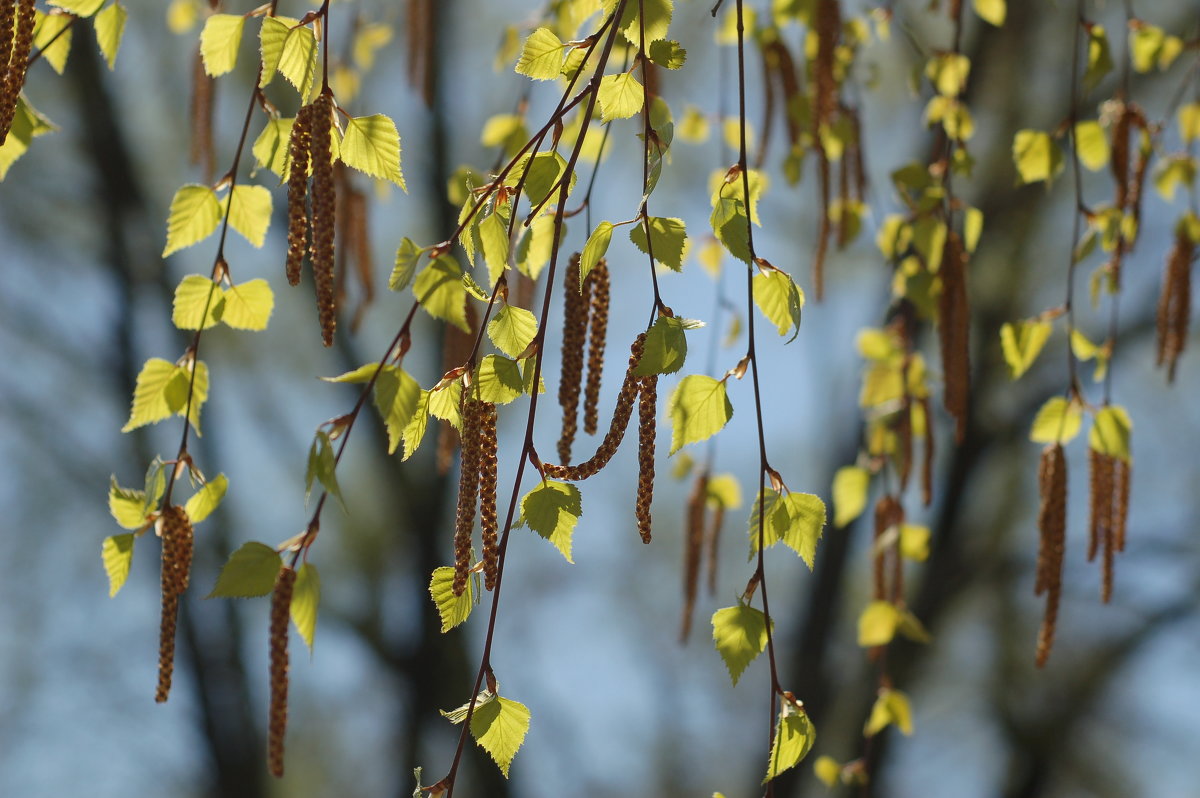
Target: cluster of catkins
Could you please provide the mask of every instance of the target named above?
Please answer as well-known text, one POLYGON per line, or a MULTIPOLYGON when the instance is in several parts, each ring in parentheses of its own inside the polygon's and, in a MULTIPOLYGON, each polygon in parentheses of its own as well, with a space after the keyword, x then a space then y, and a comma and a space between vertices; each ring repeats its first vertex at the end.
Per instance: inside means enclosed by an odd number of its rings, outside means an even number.
POLYGON ((326 89, 311 103, 300 109, 293 125, 289 145, 288 204, 288 249, 286 263, 286 275, 290 284, 297 285, 300 279, 305 252, 310 253, 322 339, 325 346, 331 346, 336 326, 336 297, 334 277, 334 240, 336 195, 331 147, 334 106, 332 96, 326 89), (311 223, 308 202, 311 195, 311 223), (310 193, 309 186, 309 172, 312 176, 310 193))

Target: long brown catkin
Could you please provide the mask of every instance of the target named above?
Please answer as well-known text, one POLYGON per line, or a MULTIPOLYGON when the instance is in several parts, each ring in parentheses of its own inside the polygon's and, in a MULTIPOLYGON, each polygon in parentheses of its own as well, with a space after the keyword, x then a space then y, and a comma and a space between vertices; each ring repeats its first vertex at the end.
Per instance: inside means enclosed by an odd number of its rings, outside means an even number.
POLYGON ((635 507, 638 531, 643 543, 650 544, 652 531, 651 512, 655 471, 654 455, 655 451, 657 396, 656 392, 658 376, 652 375, 642 378, 639 399, 639 446, 638 455, 639 469, 635 507))
POLYGON ((288 629, 291 602, 297 575, 295 570, 285 566, 279 571, 272 596, 270 612, 269 641, 269 673, 270 695, 268 735, 268 763, 271 774, 278 778, 284 774, 284 741, 286 729, 289 672, 288 629))
POLYGON ((561 463, 570 464, 571 452, 578 426, 578 409, 584 371, 584 351, 590 307, 592 280, 584 281, 581 288, 579 274, 580 257, 577 252, 571 259, 564 276, 564 313, 562 339, 561 364, 558 399, 562 412, 562 428, 557 450, 561 463))
POLYGON ((944 375, 944 405, 956 421, 955 430, 956 441, 961 444, 965 436, 969 401, 969 308, 966 284, 966 255, 958 234, 952 230, 947 237, 939 272, 942 282, 942 292, 939 299, 939 315, 938 328, 944 375))
POLYGON ((309 224, 307 205, 313 109, 312 104, 301 107, 293 123, 289 143, 288 206, 288 247, 285 269, 288 282, 294 286, 300 283, 303 259, 308 249, 309 224))
POLYGON ((480 512, 484 580, 486 589, 490 591, 495 587, 498 570, 498 544, 497 493, 498 469, 497 412, 494 403, 481 403, 482 418, 480 431, 479 478, 480 512))
POLYGON ((9 28, 12 32, 11 47, 11 54, 5 51, 9 58, 6 69, 3 74, 4 81, 0 91, 0 146, 4 143, 13 123, 20 93, 24 85, 29 58, 32 48, 35 17, 34 0, 19 0, 13 13, 15 17, 9 28))
POLYGON ((312 138, 311 148, 313 169, 312 201, 312 264, 319 320, 323 344, 327 347, 332 346, 336 325, 336 305, 334 252, 336 193, 331 152, 331 139, 333 104, 331 95, 324 91, 313 103, 312 138))
POLYGON ((1050 444, 1044 448, 1039 465, 1039 487, 1040 503, 1038 521, 1040 537, 1037 587, 1047 594, 1045 613, 1038 637, 1036 655, 1036 663, 1039 668, 1045 665, 1053 645, 1061 590, 1061 575, 1065 543, 1067 478, 1065 456, 1061 444, 1050 444))
POLYGON ((584 432, 592 436, 598 431, 598 406, 605 356, 607 329, 611 291, 610 276, 606 260, 601 258, 588 275, 588 282, 592 283, 590 302, 588 341, 587 377, 584 397, 584 432))
POLYGON ((482 417, 480 402, 472 398, 465 398, 462 404, 463 423, 460 472, 454 541, 455 564, 452 588, 454 595, 459 596, 464 592, 469 574, 471 540, 476 511, 479 485, 481 444, 480 428, 482 417))

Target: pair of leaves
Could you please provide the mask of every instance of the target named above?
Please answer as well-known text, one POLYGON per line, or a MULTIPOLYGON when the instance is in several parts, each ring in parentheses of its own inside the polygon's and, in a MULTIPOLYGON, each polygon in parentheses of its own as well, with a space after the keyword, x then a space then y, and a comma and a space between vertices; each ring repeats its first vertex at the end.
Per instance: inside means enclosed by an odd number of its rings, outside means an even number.
POLYGON ((885 689, 880 691, 871 711, 869 718, 864 727, 864 736, 871 737, 881 731, 889 725, 894 725, 905 735, 911 735, 913 728, 910 702, 903 692, 892 689, 885 689))
MULTIPOLYGON (((216 584, 207 598, 251 598, 269 595, 273 591, 280 570, 284 565, 280 553, 266 544, 252 541, 246 543, 233 553, 223 567, 216 584)), ((310 650, 313 646, 320 598, 320 580, 316 565, 305 562, 298 569, 289 612, 293 623, 310 650)))
POLYGON ((909 611, 899 609, 891 603, 883 600, 876 600, 869 603, 860 616, 858 622, 858 644, 864 648, 888 645, 898 633, 915 642, 928 643, 931 638, 917 618, 909 611))
POLYGON ((166 257, 179 250, 193 245, 205 239, 215 231, 227 212, 229 216, 229 225, 256 247, 262 247, 271 220, 272 206, 271 192, 264 187, 253 185, 237 185, 221 199, 211 187, 198 184, 187 184, 179 189, 172 199, 167 224, 167 240, 162 256, 166 257))
MULTIPOLYGON (((77 17, 93 17, 93 24, 98 45, 110 69, 113 68, 121 43, 128 14, 124 6, 117 1, 100 10, 106 0, 51 0, 51 4, 77 17)), ((64 65, 67 56, 65 50, 60 57, 64 65)), ((54 28, 62 23, 53 23, 54 28)), ((61 73, 62 65, 56 68, 61 73)))
POLYGON ((174 295, 172 319, 176 327, 183 330, 206 329, 222 322, 235 329, 252 330, 262 330, 266 328, 274 306, 274 298, 269 284, 264 279, 255 279, 225 288, 215 281, 201 275, 187 275, 177 287, 174 295))
POLYGON ((200 435, 199 416, 200 410, 208 395, 208 369, 203 361, 187 361, 187 365, 181 365, 158 358, 150 358, 144 365, 137 378, 129 418, 121 432, 128 432, 139 427, 157 422, 177 414, 182 415, 188 408, 189 390, 191 394, 189 421, 200 435))
POLYGON ((1009 368, 1010 377, 1015 380, 1022 376, 1033 364, 1042 350, 1052 331, 1052 326, 1049 321, 1030 319, 1002 325, 1000 333, 1003 356, 1009 368))
MULTIPOLYGON (((471 712, 470 731, 477 744, 486 751, 497 764, 504 776, 508 777, 510 766, 529 729, 531 714, 525 705, 485 690, 476 697, 474 708, 471 712)), ((441 711, 442 715, 455 724, 462 723, 466 718, 471 703, 467 703, 449 712, 441 711)))
POLYGON ((765 548, 778 542, 782 542, 797 553, 811 570, 814 566, 816 546, 822 536, 826 518, 826 509, 823 501, 816 495, 794 492, 781 494, 769 488, 764 491, 764 496, 756 501, 750 516, 749 533, 752 554, 759 549, 759 515, 762 511, 762 540, 765 548))

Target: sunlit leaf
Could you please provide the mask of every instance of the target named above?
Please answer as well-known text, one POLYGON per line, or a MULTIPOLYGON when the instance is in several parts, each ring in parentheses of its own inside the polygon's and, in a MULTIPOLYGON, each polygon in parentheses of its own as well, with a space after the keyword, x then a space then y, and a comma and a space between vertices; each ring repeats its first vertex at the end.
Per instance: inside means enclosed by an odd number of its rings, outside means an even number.
POLYGON ((463 594, 455 596, 452 588, 454 580, 455 569, 447 566, 437 568, 433 571, 429 587, 429 592, 438 611, 441 623, 441 632, 444 633, 466 621, 474 607, 472 579, 468 579, 463 594))
POLYGON ((840 528, 845 526, 862 514, 867 503, 870 474, 867 469, 856 466, 841 467, 835 474, 832 489, 832 496, 834 507, 834 526, 840 528))
POLYGON ((350 118, 345 123, 345 130, 340 146, 340 157, 345 164, 375 178, 390 181, 407 190, 401 170, 401 147, 399 134, 393 121, 385 115, 376 114, 370 116, 350 118))
POLYGON ((200 50, 206 73, 210 76, 215 77, 232 71, 235 67, 246 18, 240 14, 213 14, 207 18, 200 36, 200 50))
POLYGON ((190 521, 194 524, 201 522, 211 514, 221 502, 228 488, 228 480, 224 474, 218 474, 215 478, 208 480, 205 485, 189 498, 184 507, 186 513, 190 521))
POLYGON ((252 330, 256 331, 266 329, 274 306, 274 295, 267 280, 256 278, 225 289, 224 296, 225 303, 221 318, 222 322, 235 329, 252 330))
POLYGON ((886 645, 893 640, 901 619, 901 613, 888 601, 876 600, 869 603, 859 617, 858 622, 858 644, 863 647, 873 647, 886 645))
POLYGON ((645 93, 642 86, 631 73, 624 72, 605 76, 601 80, 597 95, 601 109, 602 121, 629 118, 641 111, 645 98, 645 93))
POLYGON ((530 724, 530 713, 527 707, 520 703, 497 695, 494 700, 477 707, 471 718, 470 730, 478 745, 486 751, 496 763, 507 779, 512 760, 522 744, 530 724))
POLYGON ((1132 430, 1132 422, 1126 410, 1118 404, 1101 408, 1096 414, 1089 435, 1089 447, 1097 452, 1129 462, 1131 458, 1130 442, 1132 430))
POLYGON ((785 702, 785 709, 778 717, 775 736, 771 751, 767 774, 763 781, 764 784, 774 779, 781 773, 796 766, 811 750, 816 740, 816 731, 808 716, 785 702))
POLYGON ((208 329, 221 321, 225 304, 224 294, 219 285, 207 277, 193 274, 185 276, 176 288, 173 300, 172 321, 176 327, 182 330, 208 329))
POLYGON ((650 217, 644 222, 633 225, 630 231, 630 240, 643 252, 649 255, 651 246, 655 260, 665 266, 677 272, 682 270, 682 261, 685 243, 687 239, 685 223, 679 218, 650 217), (650 227, 650 238, 648 247, 645 229, 646 221, 650 227))
POLYGON ((1079 433, 1082 423, 1082 408, 1078 403, 1061 397, 1056 397, 1047 401, 1039 410, 1034 420, 1030 436, 1031 441, 1039 443, 1067 443, 1079 433))
POLYGON ((293 624, 311 652, 313 647, 320 597, 320 578, 315 564, 304 562, 298 570, 290 606, 290 614, 293 624))
POLYGON ((252 541, 244 544, 231 555, 223 567, 213 591, 206 597, 247 598, 269 595, 273 591, 282 563, 279 553, 273 548, 262 543, 252 541))
POLYGON ((667 411, 672 423, 673 432, 670 454, 673 454, 685 445, 708 439, 722 429, 733 415, 733 408, 727 397, 725 383, 706 375, 690 375, 682 379, 670 395, 667 411))
POLYGON ((221 219, 222 207, 214 191, 206 185, 189 184, 180 188, 176 193, 171 204, 168 219, 167 243, 161 256, 166 257, 178 250, 193 245, 206 238, 216 229, 221 219))
POLYGON ((716 649, 723 659, 732 681, 735 686, 747 666, 765 649, 767 642, 767 630, 765 617, 762 612, 746 604, 740 604, 718 610, 712 615, 713 638, 716 649))
POLYGON ((514 358, 521 354, 529 346, 537 332, 538 328, 536 317, 528 310, 512 305, 504 304, 489 323, 487 329, 488 334, 494 345, 503 353, 514 358))
POLYGON ((1052 331, 1051 322, 1034 319, 1002 324, 1000 335, 1003 354, 1012 379, 1018 379, 1031 367, 1042 350, 1052 331))
POLYGON ((549 28, 541 27, 532 32, 525 41, 519 58, 514 70, 535 80, 552 80, 560 76, 565 54, 565 45, 549 28))
POLYGON ((224 201, 230 203, 229 216, 229 225, 257 248, 262 248, 270 224, 272 211, 272 194, 266 187, 255 185, 235 185, 224 201))
POLYGON ((102 558, 109 582, 109 596, 113 598, 117 594, 127 579, 132 562, 134 539, 134 533, 125 533, 105 538, 102 545, 102 558))
POLYGON ((649 376, 655 374, 668 374, 677 372, 684 364, 687 353, 687 344, 684 325, 679 318, 660 316, 647 332, 643 353, 633 372, 635 376, 649 376))
POLYGON ((554 545, 568 562, 572 563, 572 538, 573 532, 582 514, 581 495, 577 487, 567 483, 546 479, 522 498, 520 523, 527 526, 554 545))

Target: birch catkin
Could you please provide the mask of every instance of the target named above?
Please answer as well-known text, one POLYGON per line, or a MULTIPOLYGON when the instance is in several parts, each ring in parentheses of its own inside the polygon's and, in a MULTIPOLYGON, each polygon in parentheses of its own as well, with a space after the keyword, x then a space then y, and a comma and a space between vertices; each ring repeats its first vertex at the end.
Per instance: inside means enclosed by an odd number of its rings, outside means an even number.
POLYGON ((1060 444, 1051 444, 1044 447, 1039 465, 1039 487, 1040 503, 1038 521, 1040 540, 1035 594, 1047 593, 1045 613, 1037 641, 1036 663, 1039 668, 1044 666, 1049 656, 1054 640, 1061 589, 1061 575, 1065 542, 1067 473, 1064 452, 1060 444))
POLYGON ((1175 242, 1168 256, 1157 311, 1157 365, 1166 366, 1168 383, 1173 383, 1179 358, 1183 352, 1187 341, 1190 316, 1191 262, 1195 253, 1195 244, 1183 229, 1177 232, 1175 242))
POLYGON ((327 347, 332 346, 336 323, 336 303, 334 271, 334 246, 336 193, 334 182, 331 140, 333 105, 331 94, 323 92, 313 103, 311 158, 313 166, 312 202, 312 265, 319 319, 323 343, 327 347))
POLYGON ((478 400, 467 398, 462 403, 462 452, 454 542, 455 561, 452 588, 454 595, 459 596, 464 592, 469 574, 471 540, 476 511, 480 476, 481 437, 480 432, 482 417, 481 404, 478 400))
POLYGON ((287 719, 288 677, 289 668, 288 629, 291 604, 297 573, 294 569, 284 566, 279 572, 271 599, 269 638, 270 651, 269 668, 270 692, 268 738, 268 762, 271 775, 282 778, 284 771, 284 741, 287 719))
POLYGON ((703 470, 697 477, 689 494, 686 507, 683 561, 683 607, 681 619, 680 642, 686 643, 690 634, 696 596, 704 534, 705 513, 707 496, 708 472, 703 470))
POLYGON ((639 399, 639 448, 638 452, 639 470, 635 509, 638 530, 643 543, 651 543, 651 513, 655 468, 654 460, 655 448, 657 396, 656 391, 658 376, 652 375, 642 378, 639 399))
POLYGON ((561 463, 570 464, 572 448, 578 425, 577 417, 584 370, 584 351, 590 306, 592 280, 584 281, 581 288, 579 275, 580 257, 577 252, 572 258, 564 276, 564 315, 562 339, 562 352, 558 399, 563 412, 562 419, 562 429, 557 449, 561 463))
POLYGON ((307 195, 310 158, 313 105, 302 106, 294 120, 289 141, 288 212, 288 247, 286 263, 286 275, 289 283, 294 286, 299 284, 303 259, 308 249, 309 224, 307 206, 307 195))
POLYGON ((33 0, 18 0, 14 9, 12 0, 2 0, 6 10, 0 15, 0 26, 10 32, 11 53, 6 49, 0 50, 7 58, 3 75, 3 84, 0 88, 0 146, 4 143, 14 120, 16 107, 21 90, 24 84, 28 62, 32 48, 35 17, 33 0))
POLYGON ((942 283, 942 291, 939 300, 939 317, 938 328, 944 375, 944 403, 947 410, 956 420, 955 434, 957 443, 961 443, 965 437, 969 398, 969 311, 965 272, 966 258, 959 235, 951 230, 947 237, 939 272, 942 283))
POLYGON ((162 703, 168 699, 172 682, 179 597, 187 589, 193 549, 193 529, 186 512, 181 506, 169 505, 162 511, 161 524, 162 554, 161 575, 162 608, 160 622, 159 670, 155 701, 162 703))
POLYGON ((588 343, 587 380, 584 397, 584 431, 590 435, 596 434, 598 427, 598 404, 603 372, 610 298, 610 277, 606 261, 602 257, 588 275, 588 281, 592 283, 590 305, 588 343))
POLYGON ((498 522, 496 509, 498 470, 497 412, 494 403, 481 403, 481 420, 479 436, 479 477, 480 517, 482 533, 484 587, 490 591, 495 587, 498 569, 498 522))

